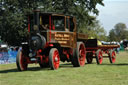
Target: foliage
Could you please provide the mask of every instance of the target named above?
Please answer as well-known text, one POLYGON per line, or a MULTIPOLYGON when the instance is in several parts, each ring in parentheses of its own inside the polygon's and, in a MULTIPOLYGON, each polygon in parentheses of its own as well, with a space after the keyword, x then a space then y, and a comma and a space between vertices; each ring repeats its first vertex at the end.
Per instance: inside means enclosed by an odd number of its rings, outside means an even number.
POLYGON ((8 44, 13 45, 20 45, 18 44, 22 42, 22 36, 23 36, 27 33, 24 32, 21 36, 19 33, 25 29, 24 27, 26 27, 24 18, 25 18, 23 13, 22 12, 18 7, 18 1, 12 0, 8 1, 5 1, 3 5, 4 10, 3 11, 2 16, 0 16, 1 17, 0 20, 1 24, 0 29, 1 27, 1 31, 0 35, 2 36, 2 40, 6 42, 8 42, 8 44))
POLYGON ((109 35, 110 42, 111 41, 120 41, 126 39, 128 40, 128 29, 124 23, 117 23, 114 27, 114 29, 110 30, 109 35))
POLYGON ((28 14, 32 12, 33 10, 38 8, 39 9, 45 12, 53 12, 66 14, 74 16, 77 18, 77 22, 78 28, 80 28, 84 25, 85 29, 88 25, 92 24, 95 19, 94 17, 90 16, 90 13, 94 13, 94 14, 98 15, 99 12, 97 8, 96 7, 97 4, 104 5, 103 2, 103 0, 0 0, 0 32, 1 30, 0 35, 4 41, 11 45, 19 45, 23 40, 23 36, 26 36, 26 30, 24 33, 24 31, 27 27, 27 22, 26 14, 28 14))
POLYGON ((94 20, 93 23, 94 24, 89 25, 85 28, 84 24, 83 27, 78 31, 84 33, 85 33, 89 35, 89 38, 94 37, 92 38, 96 38, 102 41, 107 41, 106 31, 105 31, 103 27, 102 28, 98 20, 94 20))

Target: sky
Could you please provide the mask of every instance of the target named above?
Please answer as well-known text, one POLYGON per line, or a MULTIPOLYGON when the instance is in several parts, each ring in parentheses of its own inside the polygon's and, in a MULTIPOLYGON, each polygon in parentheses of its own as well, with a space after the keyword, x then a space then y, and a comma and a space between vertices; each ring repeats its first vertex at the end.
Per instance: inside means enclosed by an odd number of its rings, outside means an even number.
POLYGON ((102 6, 98 5, 97 7, 100 12, 99 13, 98 20, 99 20, 101 25, 104 27, 107 32, 107 36, 108 35, 110 30, 114 28, 115 24, 116 24, 121 22, 126 24, 126 25, 128 29, 128 0, 104 0, 104 2, 105 6, 102 6))

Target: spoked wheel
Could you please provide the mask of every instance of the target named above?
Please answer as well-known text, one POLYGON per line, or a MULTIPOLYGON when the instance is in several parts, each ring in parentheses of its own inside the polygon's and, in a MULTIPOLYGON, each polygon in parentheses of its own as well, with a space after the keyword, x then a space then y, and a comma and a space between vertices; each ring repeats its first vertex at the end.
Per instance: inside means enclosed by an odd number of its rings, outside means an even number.
POLYGON ((85 48, 84 43, 80 42, 79 43, 78 41, 76 50, 74 50, 73 55, 72 63, 74 67, 78 67, 86 65, 85 64, 85 56, 86 58, 85 52, 85 48))
POLYGON ((102 52, 100 49, 98 50, 97 50, 96 54, 96 58, 97 64, 102 64, 103 59, 102 52))
POLYGON ((116 54, 114 50, 110 50, 109 55, 110 64, 111 63, 115 63, 116 58, 116 54))
POLYGON ((59 68, 60 57, 59 54, 58 50, 55 48, 51 48, 49 55, 49 64, 52 70, 55 70, 59 68))
POLYGON ((16 59, 16 64, 19 71, 23 71, 28 69, 27 68, 28 65, 26 56, 23 54, 22 50, 19 49, 18 52, 16 59))
POLYGON ((87 63, 90 64, 92 63, 93 59, 93 53, 90 53, 90 52, 86 54, 87 63))

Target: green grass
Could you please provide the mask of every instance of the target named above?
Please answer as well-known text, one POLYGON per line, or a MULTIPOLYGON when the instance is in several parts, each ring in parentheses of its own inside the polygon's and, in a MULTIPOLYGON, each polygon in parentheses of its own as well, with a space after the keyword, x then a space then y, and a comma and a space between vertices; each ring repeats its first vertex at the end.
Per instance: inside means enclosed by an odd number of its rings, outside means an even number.
POLYGON ((38 64, 29 65, 29 67, 28 71, 18 72, 15 64, 10 64, 0 65, 0 85, 128 85, 128 52, 119 52, 121 53, 117 55, 117 59, 115 64, 110 64, 108 58, 104 58, 103 63, 102 65, 98 65, 97 66, 95 58, 93 61, 93 64, 87 64, 83 67, 75 68, 69 63, 63 63, 61 64, 59 69, 57 70, 50 70, 49 68, 41 69, 38 64))

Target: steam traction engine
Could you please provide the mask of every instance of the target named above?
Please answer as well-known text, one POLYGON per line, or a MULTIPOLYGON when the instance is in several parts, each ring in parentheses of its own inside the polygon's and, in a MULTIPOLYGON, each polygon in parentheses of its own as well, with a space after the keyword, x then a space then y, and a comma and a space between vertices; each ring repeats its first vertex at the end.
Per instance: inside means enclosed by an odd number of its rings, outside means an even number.
MULTIPOLYGON (((47 13, 43 13, 39 11, 34 11, 34 13, 29 15, 28 16, 28 30, 29 34, 28 41, 24 43, 22 43, 22 47, 23 48, 19 49, 16 60, 17 67, 19 71, 27 70, 27 68, 28 64, 35 63, 39 63, 40 67, 44 68, 45 67, 49 67, 54 70, 59 68, 60 61, 65 61, 72 62, 73 66, 76 67, 84 66, 85 64, 85 60, 87 59, 87 62, 90 63, 92 62, 93 57, 96 57, 97 63, 100 64, 102 63, 102 50, 106 53, 108 53, 113 64, 112 58, 113 59, 115 60, 115 57, 111 57, 115 55, 115 52, 111 50, 110 52, 106 51, 106 49, 101 49, 104 48, 103 46, 99 47, 97 45, 93 46, 95 44, 96 44, 95 40, 89 40, 87 35, 79 33, 77 33, 76 25, 76 21, 74 17, 70 16, 67 16, 59 14, 47 13)), ((118 47, 118 46, 113 47, 107 46, 108 47, 111 49, 118 47)))

